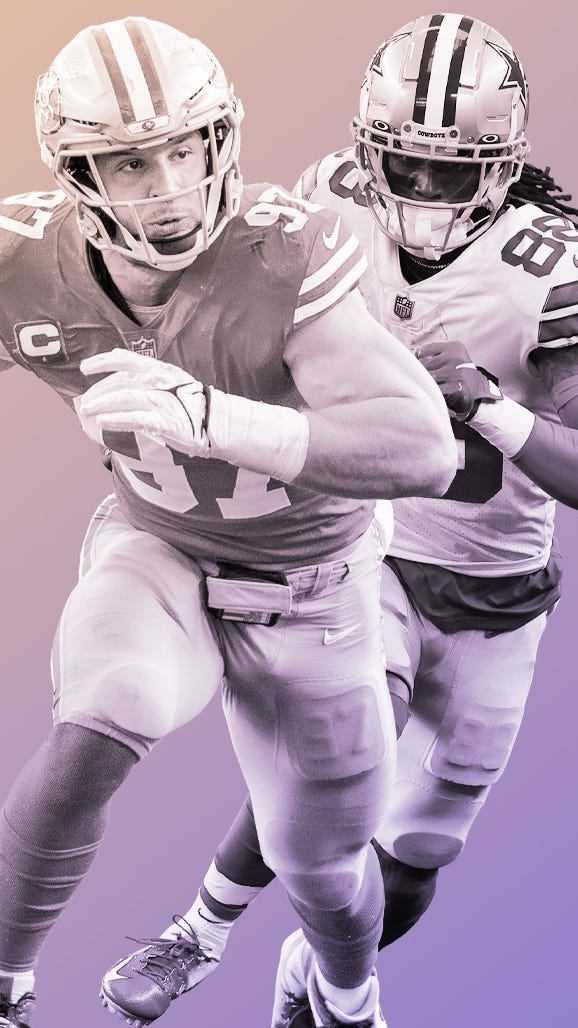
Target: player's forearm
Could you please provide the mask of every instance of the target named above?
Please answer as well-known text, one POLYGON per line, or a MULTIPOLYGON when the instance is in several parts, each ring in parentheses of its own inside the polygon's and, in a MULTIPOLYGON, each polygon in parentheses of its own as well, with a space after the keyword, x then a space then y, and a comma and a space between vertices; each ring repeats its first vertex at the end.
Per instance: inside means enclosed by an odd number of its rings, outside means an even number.
POLYGON ((409 381, 402 384, 401 394, 322 406, 319 410, 304 412, 227 393, 213 387, 206 388, 182 370, 159 361, 120 350, 86 359, 80 367, 85 374, 108 372, 107 377, 94 384, 75 404, 85 432, 102 445, 102 431, 149 433, 180 453, 211 459, 218 459, 289 484, 294 481, 306 488, 352 497, 385 499, 406 495, 443 495, 456 472, 457 452, 442 397, 424 372, 424 389, 409 381))
POLYGON ((578 509, 578 430, 536 418, 530 436, 519 452, 511 459, 521 470, 552 497, 573 508, 578 509))
POLYGON ((390 499, 407 495, 440 496, 447 490, 456 472, 456 446, 445 411, 431 408, 425 403, 418 405, 414 399, 389 397, 372 399, 307 413, 309 424, 309 444, 303 469, 295 479, 295 484, 338 495, 390 499))
POLYGON ((578 429, 547 421, 538 417, 521 405, 505 397, 504 401, 482 407, 469 424, 505 454, 533 481, 554 498, 571 507, 578 508, 578 429))

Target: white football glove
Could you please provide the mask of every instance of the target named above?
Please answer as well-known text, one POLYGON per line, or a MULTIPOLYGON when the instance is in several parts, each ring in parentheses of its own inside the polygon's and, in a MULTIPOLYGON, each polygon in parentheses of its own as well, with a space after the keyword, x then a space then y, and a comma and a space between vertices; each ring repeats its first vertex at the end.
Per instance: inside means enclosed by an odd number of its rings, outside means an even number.
POLYGON ((204 386, 182 369, 150 357, 119 348, 87 358, 81 362, 80 369, 85 375, 108 373, 107 377, 90 387, 85 394, 75 400, 75 406, 84 431, 94 440, 102 444, 102 431, 114 431, 141 432, 159 439, 176 450, 190 455, 208 457, 210 453, 209 441, 205 429, 206 395, 204 386))
POLYGON ((140 432, 158 439, 177 451, 191 456, 212 457, 285 482, 292 482, 302 469, 308 452, 309 424, 306 415, 291 408, 257 401, 227 393, 213 387, 206 388, 181 368, 120 348, 85 359, 79 367, 85 375, 109 373, 107 377, 90 388, 74 402, 84 431, 94 440, 103 445, 102 431, 140 432))

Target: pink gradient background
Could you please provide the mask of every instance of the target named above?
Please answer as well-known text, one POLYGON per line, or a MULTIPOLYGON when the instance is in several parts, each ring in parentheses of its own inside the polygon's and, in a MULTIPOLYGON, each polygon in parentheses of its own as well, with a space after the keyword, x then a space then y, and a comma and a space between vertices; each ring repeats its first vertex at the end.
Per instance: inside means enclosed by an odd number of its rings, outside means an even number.
MULTIPOLYGON (((576 690, 574 613, 578 598, 577 522, 571 511, 559 510, 559 542, 566 561, 565 598, 545 635, 525 723, 510 766, 477 824, 462 859, 442 876, 437 901, 419 928, 380 959, 383 1004, 390 1028, 507 1028, 554 1028, 571 1023, 575 1014, 576 832, 576 690)), ((365 64, 383 37, 424 10, 422 5, 343 0, 227 3, 217 0, 201 5, 168 0, 163 4, 72 3, 35 1, 3 10, 0 81, 4 158, 0 176, 0 195, 51 187, 49 173, 40 162, 35 141, 31 101, 36 77, 75 32, 87 24, 138 13, 161 18, 204 40, 219 56, 245 104, 243 159, 246 180, 268 180, 289 186, 312 159, 349 142, 348 128, 365 64)), ((216 700, 199 721, 163 744, 135 773, 116 799, 104 846, 92 872, 46 944, 38 977, 38 1028, 72 1025, 95 1028, 116 1023, 100 1008, 97 995, 102 971, 132 946, 123 936, 156 934, 172 914, 187 908, 203 871, 244 792, 216 700)), ((49 649, 61 606, 75 579, 78 552, 88 517, 110 485, 96 453, 62 403, 26 373, 15 369, 1 381, 2 492, 0 540, 3 707, 0 749, 0 794, 4 794, 18 769, 43 739, 50 727, 49 649)), ((575 0, 555 0, 535 16, 523 0, 500 2, 472 2, 467 12, 492 22, 511 40, 524 61, 532 92, 530 132, 534 162, 551 164, 560 182, 576 189, 575 46, 578 23, 575 0)), ((295 922, 280 888, 274 885, 236 927, 221 969, 196 993, 177 1002, 163 1022, 168 1028, 268 1027, 278 947, 295 922)))

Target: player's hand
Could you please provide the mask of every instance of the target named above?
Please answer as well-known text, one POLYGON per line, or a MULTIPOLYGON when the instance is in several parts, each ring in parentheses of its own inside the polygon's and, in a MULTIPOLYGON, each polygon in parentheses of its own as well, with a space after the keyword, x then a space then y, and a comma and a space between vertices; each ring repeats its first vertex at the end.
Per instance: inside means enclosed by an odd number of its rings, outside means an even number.
POLYGON ((494 402, 502 398, 501 392, 484 371, 474 364, 464 344, 456 340, 427 341, 416 349, 416 356, 436 381, 444 397, 449 410, 455 414, 458 420, 466 421, 474 416, 481 402, 494 402))
POLYGON ((209 456, 209 444, 205 429, 206 407, 206 392, 204 386, 182 369, 153 358, 121 349, 117 349, 82 360, 80 368, 84 375, 103 374, 107 375, 74 401, 83 429, 93 439, 102 444, 102 432, 141 432, 161 440, 176 450, 190 455, 209 456))

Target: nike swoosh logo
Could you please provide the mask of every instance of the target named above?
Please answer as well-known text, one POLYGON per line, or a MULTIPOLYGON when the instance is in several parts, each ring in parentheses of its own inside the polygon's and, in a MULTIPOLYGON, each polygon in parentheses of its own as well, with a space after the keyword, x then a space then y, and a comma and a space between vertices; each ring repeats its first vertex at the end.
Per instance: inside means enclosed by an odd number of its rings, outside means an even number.
POLYGON ((340 215, 336 222, 333 230, 329 236, 323 231, 323 240, 328 249, 333 250, 336 246, 340 228, 341 218, 340 215))
POLYGON ((363 625, 357 623, 356 625, 337 631, 333 631, 330 629, 325 629, 323 641, 325 645, 331 645, 340 640, 352 634, 363 625))
POLYGON ((108 982, 119 980, 127 980, 128 976, 119 973, 119 969, 127 963, 127 959, 123 959, 111 968, 105 975, 103 981, 108 982))
POLYGON ((212 919, 207 917, 203 914, 199 908, 198 907, 196 912, 198 916, 206 922, 210 924, 216 925, 220 925, 221 922, 212 919))

